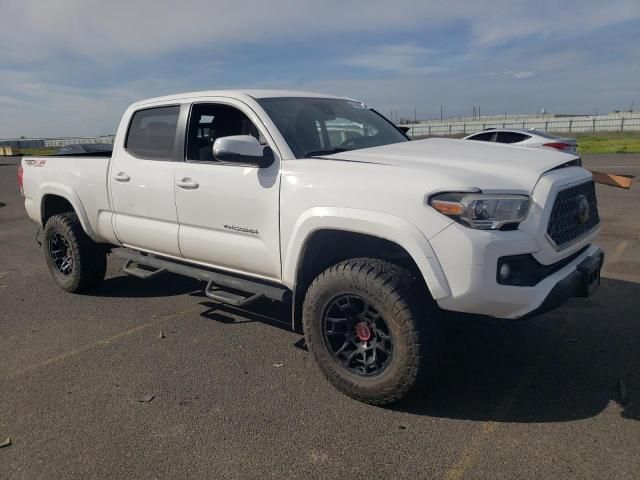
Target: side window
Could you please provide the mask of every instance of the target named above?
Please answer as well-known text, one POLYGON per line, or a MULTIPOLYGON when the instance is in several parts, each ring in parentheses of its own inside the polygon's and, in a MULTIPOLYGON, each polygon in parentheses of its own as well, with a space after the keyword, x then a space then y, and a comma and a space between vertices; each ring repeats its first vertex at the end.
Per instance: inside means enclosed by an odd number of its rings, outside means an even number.
POLYGON ((493 135, 494 137, 495 132, 491 131, 492 132, 486 132, 475 135, 469 138, 471 140, 484 141, 488 142, 492 141, 493 135))
POLYGON ((187 160, 198 161, 213 161, 213 145, 217 138, 236 135, 250 135, 258 139, 260 143, 266 145, 266 141, 262 136, 258 129, 242 111, 232 106, 220 104, 193 104, 191 111, 187 134, 187 144, 186 148, 187 160))
POLYGON ((530 137, 528 135, 516 132, 500 131, 498 134, 496 142, 509 144, 516 143, 523 141, 530 137))
POLYGON ((143 158, 163 160, 169 160, 173 158, 174 146, 177 128, 177 124, 180 108, 179 106, 170 106, 139 110, 133 114, 129 127, 125 143, 125 147, 130 153, 143 158))

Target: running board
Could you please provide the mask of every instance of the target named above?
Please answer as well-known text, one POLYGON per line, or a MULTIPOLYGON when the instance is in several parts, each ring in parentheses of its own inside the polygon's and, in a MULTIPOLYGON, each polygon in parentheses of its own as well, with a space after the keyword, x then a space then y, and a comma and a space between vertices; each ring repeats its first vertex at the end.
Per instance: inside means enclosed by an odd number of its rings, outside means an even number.
POLYGON ((158 268, 154 270, 145 267, 145 265, 141 265, 134 261, 130 259, 128 259, 123 267, 123 271, 128 274, 134 276, 138 278, 145 279, 151 278, 167 270, 164 268, 158 268))
POLYGON ((205 291, 206 296, 215 301, 235 306, 245 306, 263 297, 278 301, 284 301, 290 291, 285 287, 255 280, 250 280, 242 277, 210 270, 204 267, 190 265, 177 261, 162 258, 149 254, 144 254, 124 248, 116 248, 111 251, 115 256, 126 261, 122 271, 128 274, 144 279, 153 277, 165 271, 208 282, 205 291))
POLYGON ((207 284, 205 291, 205 295, 209 298, 217 302, 239 307, 246 306, 265 296, 261 293, 255 293, 244 296, 240 293, 236 293, 223 289, 212 281, 207 284))

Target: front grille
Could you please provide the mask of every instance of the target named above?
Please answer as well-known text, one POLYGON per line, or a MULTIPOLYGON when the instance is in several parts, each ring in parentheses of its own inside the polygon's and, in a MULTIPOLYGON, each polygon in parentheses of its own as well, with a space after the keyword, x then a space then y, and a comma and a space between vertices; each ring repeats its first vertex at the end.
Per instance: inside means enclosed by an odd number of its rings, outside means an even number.
POLYGON ((547 229, 547 233, 552 242, 559 248, 567 245, 586 234, 593 229, 599 224, 599 218, 594 183, 593 180, 572 186, 560 191, 557 195, 550 218, 547 229), (581 202, 584 204, 585 197, 589 205, 587 218, 581 217, 581 213, 584 214, 581 210, 581 202))

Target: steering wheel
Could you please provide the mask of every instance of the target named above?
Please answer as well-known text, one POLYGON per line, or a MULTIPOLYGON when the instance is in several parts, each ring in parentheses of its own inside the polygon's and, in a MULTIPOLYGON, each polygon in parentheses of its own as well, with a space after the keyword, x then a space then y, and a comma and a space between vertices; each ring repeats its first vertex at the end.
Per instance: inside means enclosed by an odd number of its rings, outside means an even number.
POLYGON ((357 147, 359 144, 359 140, 363 140, 361 139, 365 137, 360 137, 356 138, 350 138, 346 140, 342 143, 340 144, 340 148, 344 148, 346 149, 350 147, 357 147))

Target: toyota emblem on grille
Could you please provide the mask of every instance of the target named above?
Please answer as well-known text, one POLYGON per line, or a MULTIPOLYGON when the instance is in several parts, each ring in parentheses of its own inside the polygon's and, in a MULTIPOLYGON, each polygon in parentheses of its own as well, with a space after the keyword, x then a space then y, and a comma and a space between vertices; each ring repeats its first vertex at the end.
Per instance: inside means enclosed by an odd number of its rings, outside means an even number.
POLYGON ((577 198, 577 210, 576 217, 579 223, 582 224, 586 223, 589 218, 590 210, 589 202, 585 195, 580 194, 577 198))

